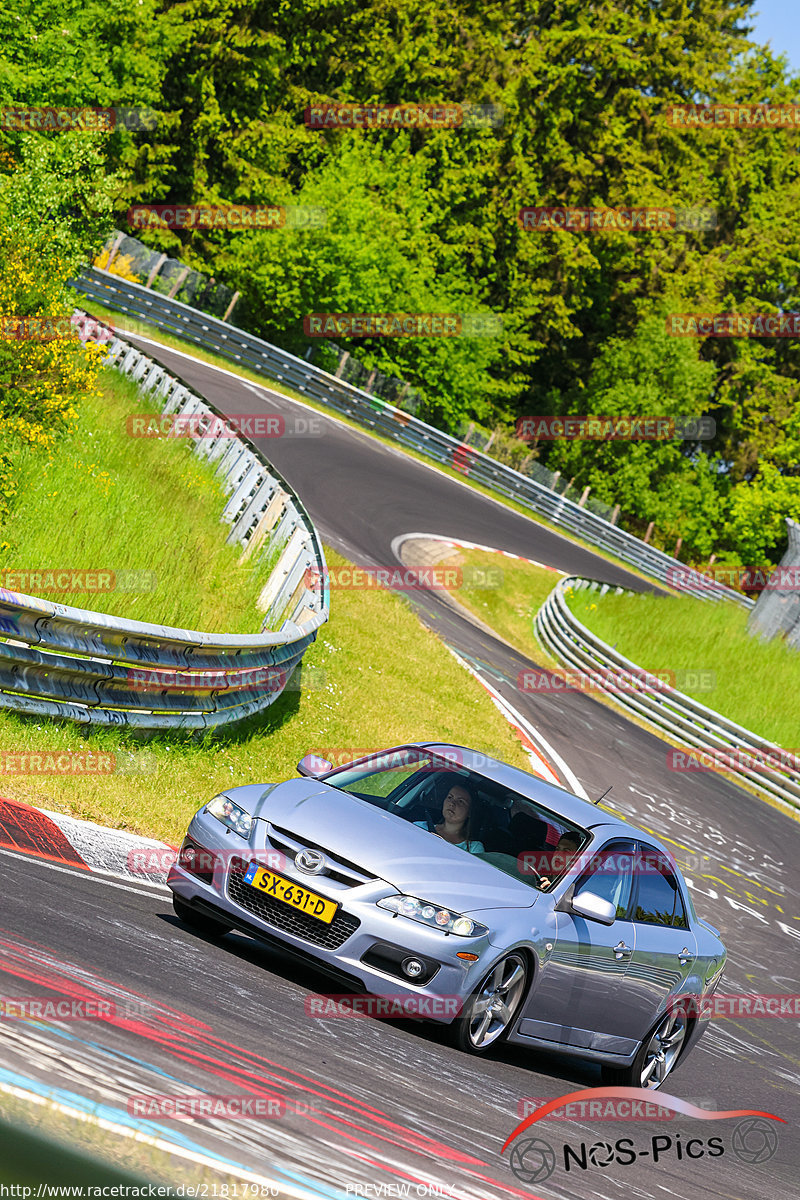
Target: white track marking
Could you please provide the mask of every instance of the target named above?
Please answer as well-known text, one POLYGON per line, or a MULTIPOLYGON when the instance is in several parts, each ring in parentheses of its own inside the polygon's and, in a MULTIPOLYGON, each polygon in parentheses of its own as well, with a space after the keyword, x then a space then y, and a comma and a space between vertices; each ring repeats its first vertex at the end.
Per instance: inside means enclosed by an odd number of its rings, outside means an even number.
POLYGON ((164 901, 169 899, 171 894, 169 889, 164 887, 163 891, 153 892, 105 878, 96 872, 90 870, 84 871, 59 865, 48 861, 37 856, 0 848, 0 854, 23 861, 29 864, 36 864, 50 870, 71 875, 82 879, 95 881, 104 885, 131 892, 137 895, 164 901))
MULTIPOLYGON (((500 707, 513 717, 513 723, 517 723, 530 738, 541 747, 543 753, 559 768, 570 787, 576 795, 586 800, 590 799, 577 777, 562 757, 530 723, 521 713, 517 710, 477 671, 452 648, 447 647, 460 664, 479 680, 496 701, 500 707)), ((559 782, 555 777, 555 783, 559 782)))

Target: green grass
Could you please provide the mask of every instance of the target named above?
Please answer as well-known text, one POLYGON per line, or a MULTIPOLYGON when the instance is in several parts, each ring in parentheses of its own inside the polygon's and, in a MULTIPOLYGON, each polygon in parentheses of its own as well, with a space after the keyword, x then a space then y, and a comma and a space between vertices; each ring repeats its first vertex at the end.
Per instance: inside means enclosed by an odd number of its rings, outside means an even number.
MULTIPOLYGON (((114 1185, 146 1187, 150 1183, 163 1187, 191 1186, 206 1185, 208 1196, 213 1196, 215 1185, 219 1196, 226 1184, 233 1196, 230 1176, 221 1164, 218 1172, 136 1139, 115 1133, 100 1126, 95 1118, 82 1119, 66 1114, 49 1102, 32 1102, 0 1091, 0 1119, 8 1122, 7 1137, 14 1137, 17 1130, 43 1140, 41 1145, 32 1148, 45 1157, 44 1167, 51 1177, 58 1174, 52 1163, 69 1163, 68 1170, 74 1170, 71 1159, 72 1154, 86 1156, 87 1162, 81 1185, 75 1184, 70 1174, 70 1185, 106 1187, 108 1197, 114 1185), (110 1172, 118 1172, 128 1177, 121 1180, 110 1172)), ((28 1186, 42 1182, 43 1173, 38 1166, 39 1159, 31 1158, 29 1162, 30 1176, 23 1181, 28 1186)), ((0 1183, 20 1184, 19 1175, 6 1172, 5 1163, 0 1162, 0 1183)))
MULTIPOLYGON (((582 591, 568 594, 569 609, 594 633, 643 669, 677 672, 675 686, 708 707, 774 743, 791 749, 800 745, 800 712, 794 698, 800 691, 800 654, 779 641, 764 642, 747 634, 747 611, 731 604, 651 595, 599 595, 582 591)), ((484 570, 489 583, 501 572, 502 588, 461 588, 454 593, 455 598, 516 648, 544 665, 556 662, 539 644, 532 625, 535 612, 558 581, 557 573, 499 555, 464 550, 447 562, 460 563, 465 573, 470 566, 484 570)), ((623 712, 599 691, 595 697, 623 712)))
POLYGON ((541 658, 533 633, 533 616, 562 576, 558 571, 509 558, 500 554, 477 550, 463 550, 451 561, 460 563, 465 583, 453 593, 455 599, 506 641, 529 657, 534 652, 541 658), (469 579, 475 580, 474 584, 466 583, 469 579))
POLYGON ((606 561, 620 567, 641 579, 651 582, 651 577, 608 552, 567 532, 532 510, 472 480, 461 471, 432 460, 426 456, 377 433, 283 383, 198 346, 189 339, 180 339, 134 317, 123 314, 76 294, 76 304, 84 310, 118 327, 123 338, 127 329, 170 348, 191 354, 202 362, 231 371, 245 379, 267 386, 320 412, 335 416, 342 423, 362 433, 366 432, 380 442, 423 464, 431 466, 517 513, 550 530, 574 545, 580 546, 606 561))
POLYGON ((120 617, 212 632, 257 633, 264 618, 256 604, 275 558, 240 562, 242 547, 225 545, 228 527, 219 521, 226 500, 210 466, 193 455, 191 439, 130 437, 125 419, 133 414, 157 410, 152 401, 141 399, 135 385, 111 369, 102 372, 100 394, 82 403, 75 425, 58 439, 52 453, 25 445, 13 447, 19 478, 19 498, 13 514, 0 531, 0 567, 8 587, 62 604, 101 611, 120 617), (105 572, 112 589, 58 592, 27 584, 6 573, 24 570, 45 572, 57 569, 105 572), (125 572, 140 572, 144 585, 124 578, 125 572))
MULTIPOLYGON (((198 742, 177 734, 163 735, 143 743, 130 733, 120 729, 94 730, 0 712, 0 748, 16 753, 93 749, 115 754, 119 771, 103 776, 0 776, 0 795, 174 842, 180 840, 190 816, 204 800, 225 787, 257 781, 270 782, 293 776, 296 763, 308 751, 378 749, 411 740, 439 740, 467 745, 527 770, 529 763, 519 742, 477 681, 462 669, 437 637, 423 627, 405 599, 382 590, 336 590, 330 620, 303 659, 310 684, 299 693, 286 691, 264 716, 241 730, 198 742)), ((345 561, 330 549, 325 551, 332 568, 343 565, 345 561)))
POLYGON ((747 611, 726 602, 715 603, 689 598, 607 594, 602 597, 585 592, 574 592, 568 601, 572 613, 597 635, 635 663, 647 669, 710 673, 711 689, 693 687, 679 680, 678 686, 701 703, 772 742, 790 749, 800 745, 800 711, 796 699, 800 691, 800 653, 789 649, 780 641, 765 642, 747 634, 747 611))

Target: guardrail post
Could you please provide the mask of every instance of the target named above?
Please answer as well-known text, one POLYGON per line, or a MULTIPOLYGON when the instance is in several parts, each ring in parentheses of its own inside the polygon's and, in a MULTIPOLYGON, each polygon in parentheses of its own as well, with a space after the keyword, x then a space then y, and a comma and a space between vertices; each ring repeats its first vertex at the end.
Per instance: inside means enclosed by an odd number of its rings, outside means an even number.
POLYGON ((234 294, 222 317, 222 321, 227 322, 229 319, 237 302, 240 297, 240 292, 237 290, 234 294))
POLYGON ((153 282, 167 258, 168 256, 162 252, 149 274, 145 285, 148 289, 152 287, 153 282))
POLYGON ((183 282, 184 282, 190 271, 190 267, 185 267, 182 271, 179 272, 174 282, 167 293, 169 299, 173 299, 177 294, 183 282))

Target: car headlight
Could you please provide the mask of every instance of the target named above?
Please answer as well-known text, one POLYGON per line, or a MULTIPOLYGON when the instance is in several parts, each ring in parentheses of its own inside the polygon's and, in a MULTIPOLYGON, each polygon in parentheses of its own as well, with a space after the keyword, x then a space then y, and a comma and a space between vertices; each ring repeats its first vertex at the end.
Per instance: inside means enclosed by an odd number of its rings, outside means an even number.
POLYGON ((429 902, 410 896, 399 894, 376 901, 378 906, 400 915, 446 932, 462 936, 477 936, 488 933, 488 928, 466 916, 449 911, 429 902))
POLYGON ((206 807, 208 812, 229 828, 244 838, 248 838, 252 829, 253 817, 223 793, 212 799, 206 807))

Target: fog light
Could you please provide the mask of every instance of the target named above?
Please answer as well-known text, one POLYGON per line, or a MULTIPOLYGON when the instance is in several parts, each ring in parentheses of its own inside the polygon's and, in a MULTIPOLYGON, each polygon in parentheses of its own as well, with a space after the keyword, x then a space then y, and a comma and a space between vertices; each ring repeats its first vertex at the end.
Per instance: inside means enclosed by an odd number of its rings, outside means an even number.
POLYGON ((187 836, 184 840, 179 853, 178 860, 179 865, 206 883, 213 884, 215 868, 217 861, 216 856, 210 851, 202 847, 187 836))
POLYGON ((404 973, 410 978, 417 978, 424 973, 425 967, 423 963, 416 959, 412 958, 407 958, 402 962, 401 966, 404 973))

